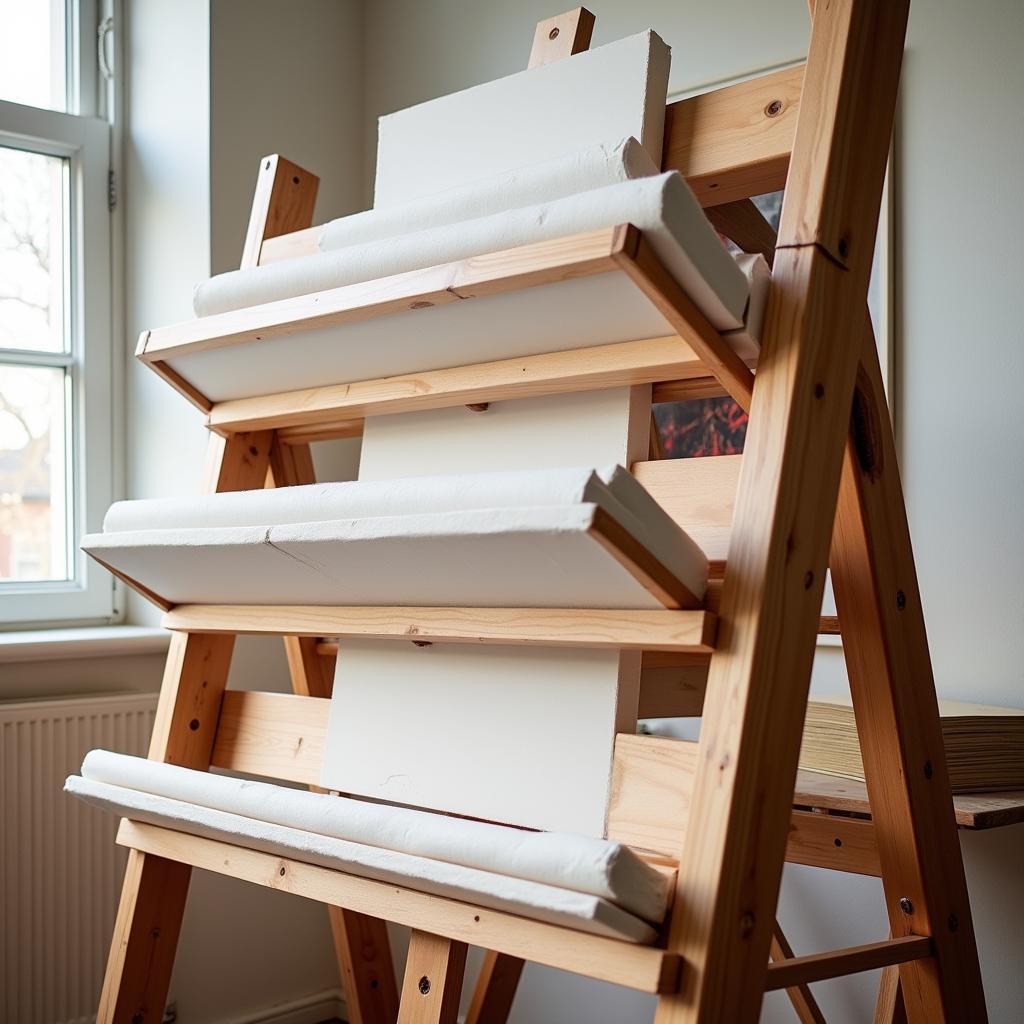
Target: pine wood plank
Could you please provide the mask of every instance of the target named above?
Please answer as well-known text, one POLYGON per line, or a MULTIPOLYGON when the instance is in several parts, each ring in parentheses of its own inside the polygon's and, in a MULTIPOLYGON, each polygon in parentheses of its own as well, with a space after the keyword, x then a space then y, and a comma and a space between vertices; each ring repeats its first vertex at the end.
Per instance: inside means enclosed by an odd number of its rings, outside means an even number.
POLYGON ((398 1020, 399 1024, 456 1024, 467 952, 466 943, 414 929, 411 935, 402 989, 398 1020))
POLYGON ((523 959, 489 951, 485 953, 471 1003, 467 1011, 465 1024, 505 1024, 509 1016, 517 988, 525 963, 523 959))
POLYGON ((931 939, 926 936, 909 935, 900 938, 884 940, 859 946, 793 958, 769 965, 766 992, 882 968, 894 964, 901 964, 930 957, 932 948, 931 939))
POLYGON ((687 343, 673 335, 470 365, 365 381, 337 384, 215 403, 209 412, 208 425, 217 432, 226 433, 272 426, 281 431, 283 439, 319 440, 339 436, 359 436, 363 417, 374 415, 395 414, 413 411, 649 383, 659 380, 679 381, 687 377, 706 378, 707 368, 687 343))
MULTIPOLYGON (((675 898, 689 913, 674 917, 668 945, 688 963, 679 995, 659 1001, 657 1024, 721 1020, 752 1024, 758 1017, 783 860, 801 730, 859 346, 859 312, 865 306, 871 254, 859 245, 845 270, 814 244, 777 251, 763 346, 737 498, 735 524, 721 604, 722 636, 710 669, 702 735, 706 740, 698 765, 691 813, 703 828, 687 830, 675 898), (742 987, 733 984, 737 974, 748 980, 742 987)), ((815 205, 832 162, 844 163, 844 181, 864 175, 851 196, 829 185, 832 200, 856 223, 857 235, 872 238, 878 210, 858 200, 882 185, 907 15, 906 3, 878 5, 852 0, 820 9, 815 18, 785 203, 800 215, 815 205), (868 69, 885 87, 861 90, 856 79, 868 69)))
POLYGON ((277 154, 272 154, 262 159, 259 169, 241 261, 241 268, 256 267, 260 262, 260 254, 264 240, 311 226, 320 178, 277 154))
POLYGON ((728 238, 743 251, 749 253, 759 253, 765 258, 770 268, 773 264, 776 246, 776 233, 755 204, 749 198, 733 202, 709 207, 706 211, 708 218, 717 231, 728 238))
POLYGON ((528 69, 533 69, 587 50, 590 44, 595 23, 595 16, 587 8, 580 7, 541 21, 537 24, 528 64, 528 69))
POLYGON ((638 945, 539 922, 471 905, 216 841, 126 820, 119 829, 118 842, 125 846, 319 901, 344 907, 452 939, 642 991, 657 993, 674 989, 678 983, 680 959, 658 948, 638 945))
POLYGON ((662 170, 680 170, 704 207, 735 201, 785 188, 800 106, 804 69, 801 65, 669 104, 666 113, 666 137, 662 170))
MULTIPOLYGON (((129 857, 97 1014, 98 1024, 129 1024, 162 1017, 192 869, 173 858, 133 851, 129 857)), ((148 757, 187 767, 204 769, 209 765, 223 690, 226 684, 234 637, 178 634, 171 639, 148 757)))
MULTIPOLYGON (((787 995, 801 1024, 827 1024, 807 984, 801 984, 786 989, 787 995)), ((771 945, 771 960, 777 963, 794 958, 794 954, 777 920, 774 924, 771 945)))
POLYGON ((557 646, 709 652, 713 647, 716 624, 715 616, 703 610, 631 610, 523 609, 347 606, 178 605, 164 616, 163 625, 171 630, 258 635, 279 633, 300 636, 354 636, 377 639, 557 646))

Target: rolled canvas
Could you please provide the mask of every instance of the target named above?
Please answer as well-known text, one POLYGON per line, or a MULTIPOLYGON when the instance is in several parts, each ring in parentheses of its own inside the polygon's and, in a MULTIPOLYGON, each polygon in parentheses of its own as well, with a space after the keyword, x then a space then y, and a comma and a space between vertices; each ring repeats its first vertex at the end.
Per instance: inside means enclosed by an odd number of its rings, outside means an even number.
POLYGON ((600 896, 654 923, 664 918, 668 895, 666 876, 650 866, 623 844, 565 833, 534 832, 497 825, 220 775, 96 749, 87 754, 80 773, 86 779, 305 831, 600 896))
POLYGON ((627 180, 659 174, 659 168, 636 139, 630 137, 611 142, 600 142, 557 158, 521 166, 428 196, 388 206, 375 208, 331 221, 325 225, 319 239, 320 249, 326 251, 397 237, 447 224, 457 223, 561 198, 627 180))
POLYGON ((431 859, 369 846, 76 776, 70 776, 65 783, 65 791, 93 805, 131 819, 341 871, 363 877, 583 931, 639 943, 652 943, 657 933, 644 921, 600 897, 431 859))

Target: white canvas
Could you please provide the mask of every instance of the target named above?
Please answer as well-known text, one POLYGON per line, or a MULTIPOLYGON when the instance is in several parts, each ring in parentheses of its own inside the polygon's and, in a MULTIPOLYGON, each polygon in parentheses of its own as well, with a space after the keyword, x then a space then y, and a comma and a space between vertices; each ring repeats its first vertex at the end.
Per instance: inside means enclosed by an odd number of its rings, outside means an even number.
POLYGON ((665 916, 669 893, 668 878, 620 843, 563 833, 529 831, 262 782, 236 778, 96 749, 87 754, 80 773, 86 779, 326 836, 600 896, 656 924, 665 916))
POLYGON ((363 877, 583 931, 639 943, 651 943, 656 936, 653 927, 600 897, 480 870, 368 846, 79 777, 70 776, 64 790, 99 808, 139 821, 341 871, 363 877))
POLYGON ((655 164, 660 166, 671 49, 653 32, 647 31, 567 58, 402 110, 379 119, 374 205, 382 208, 500 173, 526 163, 561 157, 605 139, 633 136, 642 143, 655 164))

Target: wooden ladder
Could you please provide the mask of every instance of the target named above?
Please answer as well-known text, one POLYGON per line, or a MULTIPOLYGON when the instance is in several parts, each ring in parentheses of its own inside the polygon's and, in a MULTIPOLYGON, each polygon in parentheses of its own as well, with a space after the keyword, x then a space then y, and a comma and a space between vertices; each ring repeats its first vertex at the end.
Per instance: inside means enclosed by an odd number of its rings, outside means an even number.
MULTIPOLYGON (((413 394, 403 377, 214 404, 172 370, 166 361, 200 326, 143 335, 139 355, 206 413, 211 431, 209 488, 219 491, 308 483, 314 479, 309 441, 357 434, 366 415, 653 381, 655 401, 728 393, 751 414, 730 520, 728 554, 706 610, 645 613, 537 611, 524 626, 485 609, 165 607, 173 635, 149 757, 201 769, 215 765, 315 785, 331 681, 323 636, 402 636, 413 621, 423 639, 550 643, 572 623, 576 643, 639 649, 678 665, 707 664, 707 684, 685 698, 651 693, 646 713, 704 713, 699 744, 620 736, 615 765, 625 785, 618 827, 649 835, 669 829, 677 866, 674 907, 661 944, 646 948, 573 932, 153 826, 124 822, 118 839, 131 850, 98 1017, 100 1022, 152 1024, 162 1013, 192 866, 199 866, 328 903, 350 1022, 454 1022, 468 943, 490 950, 469 1012, 471 1024, 505 1021, 525 959, 658 993, 658 1024, 754 1024, 766 991, 785 988, 803 1021, 822 1020, 807 985, 862 970, 887 969, 875 1021, 969 1024, 987 1019, 974 934, 954 816, 921 605, 895 451, 866 297, 908 13, 906 0, 833 0, 815 13, 807 64, 669 105, 663 168, 682 172, 718 228, 745 250, 763 252, 775 265, 756 378, 672 284, 635 231, 610 235, 607 265, 628 274, 680 336, 421 374, 413 394), (867 781, 872 820, 834 820, 793 810, 799 748, 827 567, 832 573, 867 781), (882 877, 892 935, 866 946, 794 958, 774 920, 782 869, 787 858, 882 877), (284 634, 295 697, 223 692, 237 633, 284 634), (394 981, 384 919, 414 928, 401 995, 394 981), (749 198, 784 186, 785 201, 777 239, 749 198), (657 760, 660 802, 635 798, 637 758, 657 760), (285 767, 275 759, 275 737, 310 751, 285 767)), ((253 266, 315 250, 315 176, 277 156, 262 164, 241 265, 253 266)), ((582 8, 539 24, 530 66, 587 49, 594 19, 582 8)), ((663 505, 677 501, 692 468, 667 461, 634 469, 663 505)), ((494 290, 554 279, 560 271, 540 246, 535 272, 519 253, 514 285, 494 271, 494 290)), ((407 294, 361 299, 360 316, 424 299, 411 283, 407 294)))

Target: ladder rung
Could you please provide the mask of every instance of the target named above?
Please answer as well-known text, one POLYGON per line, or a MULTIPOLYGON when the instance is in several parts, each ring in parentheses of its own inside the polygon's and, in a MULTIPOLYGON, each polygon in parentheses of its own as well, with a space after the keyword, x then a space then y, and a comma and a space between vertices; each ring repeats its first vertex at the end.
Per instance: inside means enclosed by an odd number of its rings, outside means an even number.
POLYGON ((932 943, 930 937, 911 935, 858 946, 793 958, 769 965, 766 992, 877 969, 927 957, 932 955, 932 943))

